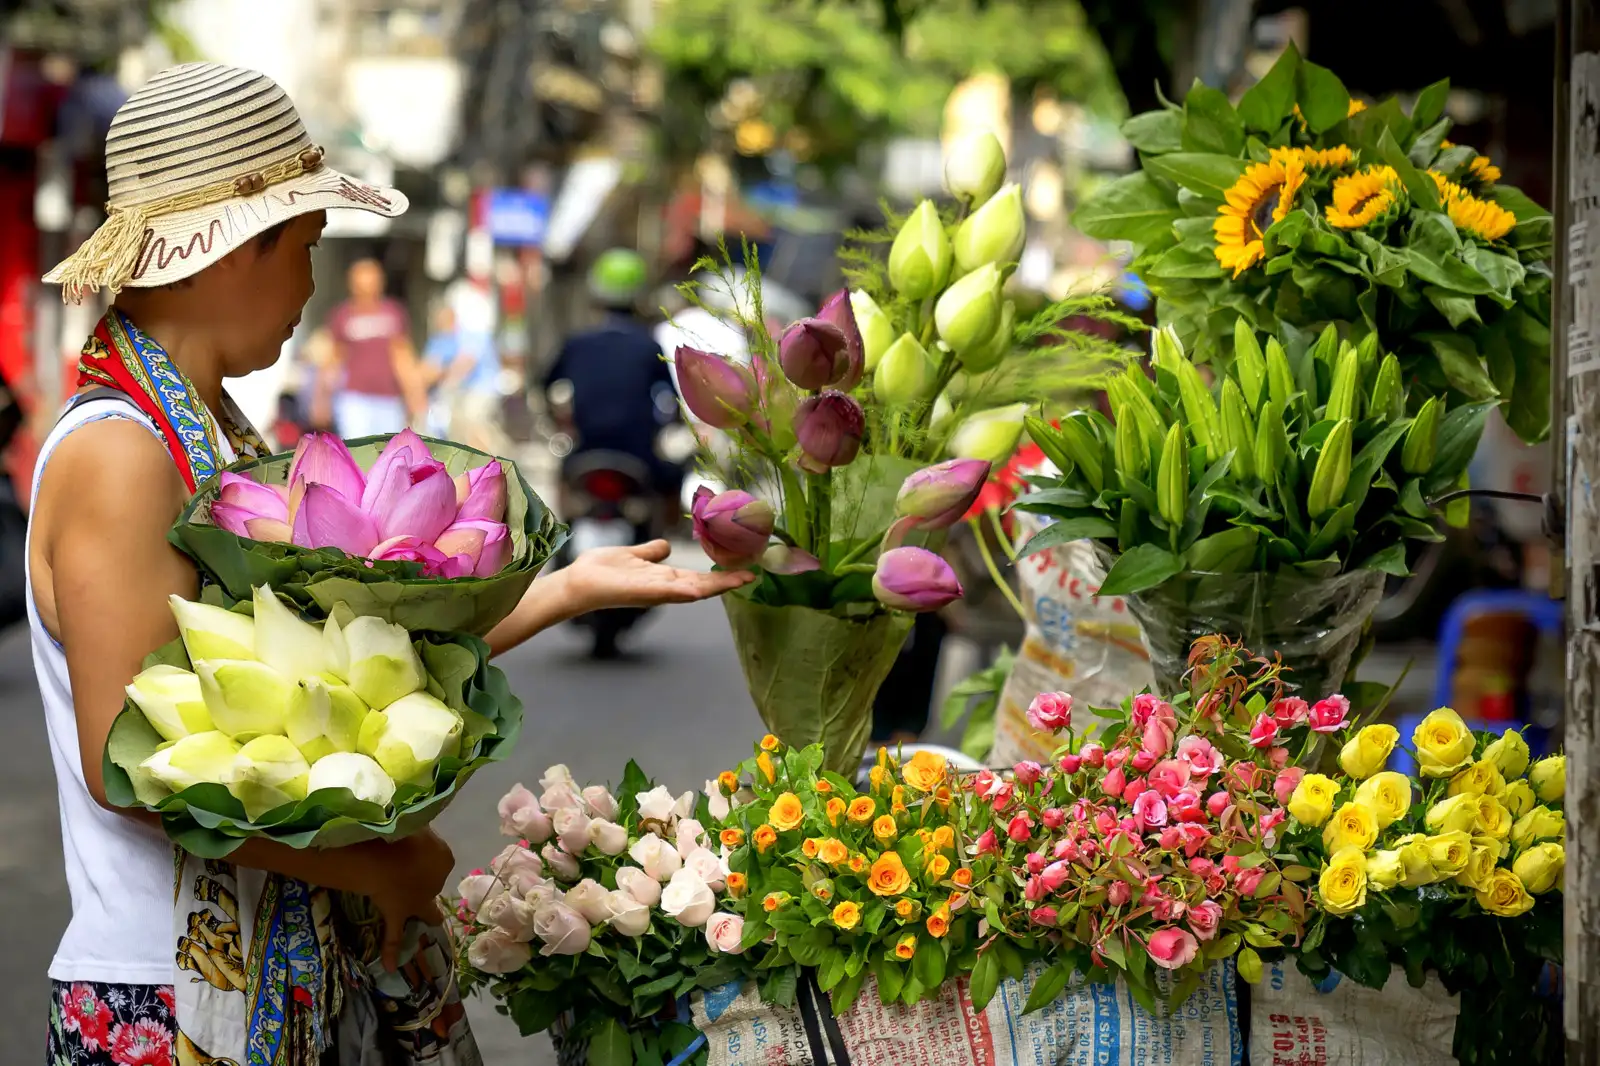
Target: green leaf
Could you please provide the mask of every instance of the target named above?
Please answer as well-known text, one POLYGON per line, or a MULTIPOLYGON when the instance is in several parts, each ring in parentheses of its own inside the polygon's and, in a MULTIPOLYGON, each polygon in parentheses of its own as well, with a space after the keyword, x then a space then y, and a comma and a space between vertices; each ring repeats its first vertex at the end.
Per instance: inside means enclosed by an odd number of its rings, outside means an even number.
POLYGON ((943 942, 924 938, 918 944, 912 960, 912 975, 926 989, 937 989, 943 982, 946 969, 946 957, 943 942))
POLYGON ((1223 272, 1220 262, 1216 259, 1214 242, 1207 241, 1203 244, 1179 244, 1165 251, 1144 271, 1153 277, 1187 279, 1210 279, 1223 277, 1223 272))
POLYGON ((1441 423, 1433 467, 1428 471, 1423 488, 1424 494, 1431 497, 1451 487, 1468 466, 1477 449, 1488 413, 1497 405, 1491 401, 1461 406, 1448 411, 1441 423))
POLYGON ((1257 531, 1252 528, 1239 526, 1199 539, 1189 550, 1186 557, 1186 568, 1193 571, 1220 573, 1234 573, 1249 569, 1253 563, 1258 539, 1257 531))
POLYGON ((1376 476, 1394 447, 1400 440, 1413 421, 1408 418, 1396 420, 1385 425, 1383 429, 1357 453, 1352 463, 1344 501, 1353 504, 1359 511, 1376 476))
POLYGON ((969 992, 973 1008, 981 1013, 990 1002, 997 989, 1001 974, 1000 964, 993 949, 981 953, 971 973, 969 992))
POLYGON ((1477 310, 1475 299, 1472 295, 1461 294, 1436 286, 1430 285, 1424 287, 1423 294, 1436 309, 1442 313, 1452 328, 1458 328, 1469 322, 1483 324, 1477 310))
POLYGON ((1152 991, 1148 985, 1142 981, 1135 980, 1130 976, 1126 983, 1131 996, 1140 1007, 1149 1014, 1153 1016, 1158 1013, 1158 1007, 1152 991))
POLYGON ((1410 572, 1406 562, 1404 543, 1398 542, 1373 554, 1360 564, 1361 568, 1374 570, 1400 577, 1409 576, 1410 572))
POLYGON ((1519 224, 1550 217, 1550 212, 1520 190, 1510 185, 1495 185, 1492 191, 1492 197, 1497 204, 1515 215, 1519 224))
POLYGON ((1116 559, 1102 584, 1100 594, 1104 596, 1123 596, 1155 587, 1183 570, 1182 558, 1157 545, 1147 543, 1136 545, 1116 559))
POLYGON ((1308 61, 1301 61, 1296 72, 1296 89, 1297 101, 1308 128, 1314 133, 1321 133, 1344 121, 1347 116, 1350 98, 1343 84, 1330 70, 1308 61))
POLYGON ((1242 175, 1249 164, 1244 160, 1224 155, 1209 153, 1179 152, 1158 156, 1145 156, 1144 167, 1147 172, 1166 179, 1210 199, 1221 200, 1226 192, 1242 175))
POLYGON ((1086 538, 1111 538, 1117 536, 1117 528, 1109 519, 1095 517, 1082 517, 1059 520, 1045 527, 1031 537, 1018 552, 1019 558, 1024 557, 1062 545, 1086 538))
POLYGON ((1410 117, 1415 128, 1426 129, 1432 126, 1443 116, 1450 89, 1449 79, 1442 79, 1429 85, 1420 91, 1413 106, 1410 117))
POLYGON ((1238 156, 1243 150, 1245 141, 1244 124, 1224 93, 1197 80, 1185 98, 1181 149, 1186 152, 1202 152, 1238 156))
POLYGON ((830 948, 824 953, 823 960, 818 969, 817 982, 820 989, 825 992, 831 990, 845 976, 845 954, 838 947, 830 948))
POLYGON ((633 1066, 635 1060, 631 1041, 624 1026, 616 1018, 605 1018, 590 1035, 587 1061, 590 1066, 633 1066))
POLYGON ((1485 400, 1498 396, 1497 391, 1469 337, 1458 333, 1429 332, 1417 334, 1418 339, 1428 344, 1432 349, 1446 378, 1452 386, 1473 400, 1485 400))
POLYGON ((842 1015, 852 1006, 859 995, 868 972, 865 966, 856 966, 853 972, 847 972, 845 978, 831 991, 832 1009, 835 1016, 842 1015))
POLYGON ((1087 235, 1103 240, 1127 240, 1137 244, 1147 244, 1170 233, 1172 224, 1179 212, 1177 202, 1171 191, 1142 170, 1117 179, 1102 187, 1073 214, 1073 225, 1087 235))
POLYGON ((1183 112, 1161 109, 1133 116, 1124 122, 1121 128, 1122 136, 1138 151, 1151 154, 1159 154, 1178 151, 1183 147, 1182 140, 1184 121, 1183 112))
POLYGON ((1439 211, 1438 189, 1433 180, 1414 166, 1399 145, 1391 131, 1386 129, 1379 138, 1377 145, 1378 153, 1383 162, 1395 169, 1407 191, 1420 207, 1428 211, 1439 211))
POLYGON ((638 810, 637 799, 638 795, 649 790, 652 786, 650 780, 634 760, 629 759, 617 795, 620 822, 625 824, 638 810))
POLYGON ((886 1005, 896 1002, 900 997, 905 985, 905 971, 898 963, 880 959, 875 965, 874 973, 878 981, 880 1001, 886 1005))
POLYGON ((1237 108, 1238 113, 1247 126, 1266 134, 1274 133, 1292 113, 1296 94, 1296 71, 1301 61, 1297 49, 1291 43, 1264 77, 1242 95, 1237 108))
POLYGON ((1039 978, 1031 990, 1024 1008, 1024 1014, 1030 1014, 1053 1003, 1065 989, 1074 971, 1072 964, 1064 958, 1053 963, 1039 978))
POLYGON ((1328 519, 1324 525, 1314 531, 1313 536, 1304 553, 1307 559, 1319 559, 1330 551, 1353 531, 1356 507, 1347 503, 1337 509, 1328 519))

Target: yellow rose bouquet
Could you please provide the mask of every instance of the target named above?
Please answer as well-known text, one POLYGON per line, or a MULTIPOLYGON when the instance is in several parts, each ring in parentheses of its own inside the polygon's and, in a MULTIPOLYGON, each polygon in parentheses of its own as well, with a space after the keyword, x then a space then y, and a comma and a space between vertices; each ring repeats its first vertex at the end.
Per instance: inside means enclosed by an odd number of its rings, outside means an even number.
POLYGON ((1290 820, 1283 848, 1317 873, 1313 898, 1316 913, 1297 952, 1299 967, 1315 980, 1334 969, 1370 987, 1382 988, 1396 966, 1418 987, 1432 971, 1462 1000, 1454 1051, 1460 1062, 1475 1065, 1559 1062, 1562 1050, 1558 1001, 1544 993, 1561 961, 1565 757, 1558 754, 1534 761, 1520 732, 1508 729, 1502 735, 1472 731, 1454 710, 1444 706, 1424 717, 1409 738, 1417 769, 1414 776, 1386 768, 1402 737, 1391 724, 1353 725, 1340 735, 1336 773, 1299 773, 1286 806, 1290 820))

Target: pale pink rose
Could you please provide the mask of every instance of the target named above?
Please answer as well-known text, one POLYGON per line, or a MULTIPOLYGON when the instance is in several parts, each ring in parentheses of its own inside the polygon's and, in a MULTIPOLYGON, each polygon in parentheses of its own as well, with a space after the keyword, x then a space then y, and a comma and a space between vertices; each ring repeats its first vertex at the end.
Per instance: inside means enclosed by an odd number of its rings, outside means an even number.
POLYGON ((549 767, 541 777, 539 783, 542 790, 548 789, 557 784, 563 785, 575 792, 579 792, 579 787, 569 768, 564 764, 556 764, 549 767))
POLYGON ((593 937, 589 922, 580 913, 564 902, 552 901, 539 907, 534 917, 534 933, 545 944, 540 950, 541 955, 579 955, 587 949, 593 937))
POLYGON ((731 805, 728 797, 724 795, 720 787, 716 782, 708 780, 703 791, 707 798, 709 812, 716 821, 720 822, 726 819, 731 810, 731 805))
POLYGON ((544 790, 539 799, 540 806, 553 817, 558 810, 573 809, 585 813, 585 805, 580 793, 567 785, 557 782, 544 790))
POLYGON ((693 814, 697 797, 696 793, 691 790, 680 794, 674 803, 672 811, 673 817, 680 819, 688 818, 693 814))
POLYGON ((511 892, 519 898, 537 903, 559 896, 560 890, 552 883, 542 877, 526 874, 520 874, 510 879, 511 892))
POLYGON ((1073 701, 1071 695, 1061 692, 1038 694, 1028 707, 1026 714, 1029 723, 1036 729, 1043 732, 1054 732, 1070 726, 1073 701))
POLYGON ((1308 719, 1311 730, 1321 733, 1329 733, 1337 731, 1343 727, 1350 708, 1349 700, 1342 695, 1335 694, 1318 701, 1311 709, 1308 719))
POLYGON ((651 833, 642 837, 631 846, 628 853, 644 872, 660 882, 667 882, 681 867, 682 859, 677 850, 656 834, 651 833))
POLYGON ((1258 749, 1262 749, 1272 746, 1277 739, 1279 727, 1271 715, 1263 711, 1255 720, 1250 731, 1250 744, 1258 749))
POLYGON ((579 877, 581 869, 577 859, 552 842, 544 846, 540 853, 547 867, 553 875, 563 880, 572 881, 579 877))
POLYGON ((1302 767, 1286 767, 1278 772, 1273 783, 1274 794, 1280 804, 1286 805, 1306 772, 1302 767))
POLYGON ((685 868, 692 871, 699 877, 715 892, 720 892, 724 889, 727 872, 723 859, 708 849, 702 847, 690 854, 684 861, 685 868))
POLYGON ((1192 934, 1184 930, 1172 927, 1159 930, 1151 936, 1148 945, 1148 952, 1152 960, 1156 965, 1169 970, 1176 970, 1192 962, 1198 951, 1198 942, 1192 934))
POLYGON ((744 950, 741 945, 745 919, 737 915, 725 913, 716 913, 707 922, 705 929, 705 936, 712 953, 739 954, 744 950))
POLYGON ((647 908, 655 906, 659 901, 661 894, 661 882, 640 868, 631 866, 623 866, 616 871, 616 878, 618 889, 625 892, 647 908))
POLYGON ((583 789, 581 795, 589 810, 594 816, 608 820, 614 820, 618 809, 616 800, 604 786, 594 785, 583 789))
POLYGON ((566 807, 556 809, 552 816, 552 822, 562 848, 570 854, 579 855, 592 843, 591 818, 579 807, 566 807))
POLYGON ((1166 803, 1158 793, 1152 790, 1140 794, 1133 804, 1133 813, 1140 825, 1141 831, 1151 828, 1158 828, 1166 824, 1168 815, 1166 803))
MULTIPOLYGON (((607 893, 605 901, 610 927, 621 935, 632 937, 642 936, 649 928, 652 920, 649 906, 642 903, 625 891, 619 890, 607 893)), ((653 881, 649 882, 656 887, 659 893, 659 884, 653 881)))
POLYGON ((644 820, 652 820, 665 824, 673 818, 674 797, 665 786, 657 786, 637 796, 639 819, 644 820))
POLYGON ((1200 736, 1191 735, 1183 738, 1178 745, 1178 757, 1187 764, 1192 775, 1200 777, 1207 777, 1219 770, 1222 764, 1222 758, 1210 741, 1200 736))
POLYGON ((673 875, 662 894, 660 909, 686 927, 695 928, 705 924, 715 910, 716 902, 712 889, 700 876, 690 869, 680 869, 673 875))
POLYGON ((564 900, 565 904, 578 912, 592 925, 607 921, 609 914, 605 905, 607 890, 593 879, 585 878, 565 893, 564 900))
POLYGON ((603 854, 609 856, 620 855, 628 846, 628 832, 625 827, 601 818, 596 818, 590 823, 591 843, 603 854))
POLYGON ((535 844, 541 844, 551 836, 552 829, 549 817, 542 809, 533 794, 521 784, 517 784, 500 800, 497 807, 502 834, 515 838, 524 838, 535 844))
POLYGON ((531 947, 526 943, 515 941, 501 930, 492 929, 473 938, 468 950, 468 961, 476 969, 484 973, 501 975, 515 972, 528 964, 532 957, 531 947))
POLYGON ((680 854, 685 857, 697 849, 705 847, 706 837, 705 830, 698 820, 691 818, 683 818, 676 825, 676 847, 680 854))
POLYGON ((1280 727, 1286 729, 1305 722, 1309 715, 1310 708, 1305 700, 1296 696, 1279 699, 1274 705, 1271 712, 1274 719, 1280 727))
POLYGON ((479 872, 463 879, 458 886, 461 902, 469 912, 476 913, 483 907, 486 901, 494 896, 508 891, 506 884, 497 877, 479 872))
POLYGON ((519 843, 507 846, 489 862, 489 871, 510 883, 521 877, 542 877, 544 870, 543 864, 538 855, 519 843))
POLYGON ((1223 909, 1217 902, 1209 899, 1189 907, 1188 921, 1197 938, 1202 941, 1210 941, 1216 936, 1223 916, 1223 909))
POLYGON ((479 912, 478 917, 481 923, 493 926, 502 931, 514 941, 525 943, 533 939, 533 925, 536 909, 534 904, 507 894, 501 894, 487 901, 479 912))

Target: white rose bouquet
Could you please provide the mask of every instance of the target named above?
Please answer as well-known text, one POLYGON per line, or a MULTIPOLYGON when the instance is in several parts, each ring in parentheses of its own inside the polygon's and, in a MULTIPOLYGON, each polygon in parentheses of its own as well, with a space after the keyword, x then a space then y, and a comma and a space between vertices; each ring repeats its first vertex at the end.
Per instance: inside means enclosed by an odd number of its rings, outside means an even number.
MULTIPOLYGON (((461 980, 466 990, 486 988, 526 1036, 563 1024, 560 1041, 589 1044, 591 1061, 608 1061, 601 1049, 643 1048, 643 1061, 670 1061, 700 1039, 677 1005, 691 992, 747 977, 751 968, 742 957, 743 919, 726 904, 746 891, 746 878, 727 869, 727 841, 709 836, 704 826, 714 820, 709 802, 692 791, 678 796, 652 782, 630 761, 617 796, 603 786, 580 787, 564 764, 550 767, 539 781, 539 795, 519 783, 501 799, 498 809, 502 833, 516 841, 462 881, 455 918, 460 927, 461 980)), ((703 1052, 687 1061, 703 1062, 703 1052)))

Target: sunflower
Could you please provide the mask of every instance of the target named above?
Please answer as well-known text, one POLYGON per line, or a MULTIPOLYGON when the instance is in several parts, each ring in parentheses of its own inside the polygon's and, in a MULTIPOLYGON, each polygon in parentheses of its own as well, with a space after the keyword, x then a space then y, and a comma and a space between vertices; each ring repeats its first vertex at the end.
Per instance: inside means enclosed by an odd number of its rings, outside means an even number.
POLYGON ((1389 166, 1372 166, 1352 175, 1338 178, 1333 185, 1331 203, 1324 214, 1330 224, 1340 229, 1357 229, 1365 227, 1380 219, 1385 219, 1399 199, 1401 188, 1398 174, 1389 166))
POLYGON ((1488 157, 1479 155, 1475 157, 1468 165, 1464 181, 1479 189, 1488 189, 1497 183, 1502 175, 1501 171, 1488 157))
POLYGON ((1491 201, 1486 201, 1470 195, 1464 194, 1448 199, 1445 205, 1448 215, 1459 231, 1463 231, 1488 242, 1500 241, 1516 224, 1516 217, 1512 212, 1491 201))
POLYGON ((1365 101, 1353 97, 1350 98, 1347 113, 1347 118, 1351 117, 1367 109, 1367 105, 1365 101))
POLYGON ((1231 269, 1236 278, 1264 257, 1263 235, 1270 226, 1286 217, 1305 178, 1303 160, 1297 155, 1283 155, 1266 162, 1251 165, 1225 193, 1225 203, 1219 210, 1213 228, 1217 243, 1214 254, 1225 269, 1231 269))
POLYGON ((1280 162, 1292 157, 1299 159, 1305 170, 1331 170, 1342 169, 1351 165, 1356 161, 1356 153, 1348 145, 1338 145, 1327 149, 1303 148, 1275 148, 1271 150, 1270 158, 1280 162))
POLYGON ((1467 195, 1466 191, 1459 185, 1451 181, 1442 173, 1436 170, 1430 169, 1426 173, 1434 182, 1442 202, 1447 203, 1454 199, 1467 195))

